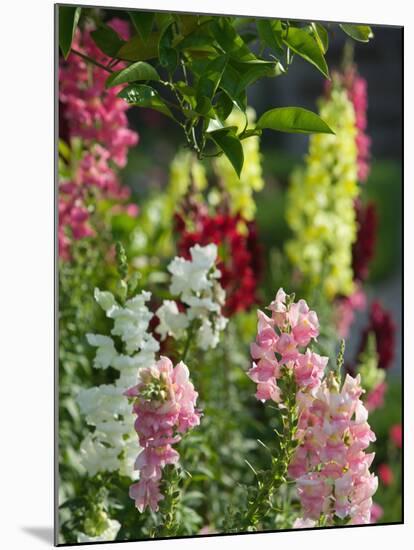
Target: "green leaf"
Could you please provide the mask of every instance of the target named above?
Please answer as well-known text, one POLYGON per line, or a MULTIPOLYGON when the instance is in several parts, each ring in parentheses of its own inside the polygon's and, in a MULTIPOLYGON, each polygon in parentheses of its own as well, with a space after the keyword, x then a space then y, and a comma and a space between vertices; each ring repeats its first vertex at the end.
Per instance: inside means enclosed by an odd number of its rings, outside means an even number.
POLYGON ((91 32, 91 35, 95 43, 102 52, 111 57, 116 57, 119 50, 126 43, 118 35, 115 30, 106 25, 101 24, 96 30, 91 32))
POLYGON ((374 35, 370 26, 366 25, 342 24, 340 24, 341 29, 348 35, 352 38, 357 41, 364 42, 368 42, 374 35))
POLYGON ((75 31, 78 24, 82 8, 78 7, 59 6, 58 18, 59 20, 59 45, 65 60, 69 54, 75 31))
POLYGON ((239 92, 239 87, 241 75, 231 64, 227 64, 222 76, 219 87, 231 98, 243 112, 246 108, 246 94, 244 89, 243 92, 239 92))
POLYGON ((275 21, 266 19, 256 19, 256 24, 259 36, 263 43, 276 53, 277 56, 281 57, 284 53, 283 49, 282 34, 282 29, 281 22, 278 20, 275 21))
POLYGON ((320 48, 325 55, 327 51, 329 43, 329 38, 328 33, 325 27, 322 25, 318 23, 313 23, 311 24, 315 38, 320 48))
POLYGON ((171 75, 177 67, 178 61, 178 56, 177 49, 173 45, 173 40, 174 36, 173 29, 174 22, 168 24, 166 28, 162 33, 159 42, 158 47, 159 59, 161 66, 167 69, 171 75))
POLYGON ((139 34, 136 35, 123 45, 117 53, 118 58, 130 61, 141 61, 156 58, 158 55, 158 49, 159 33, 151 33, 151 34, 145 43, 139 34))
POLYGON ((211 109, 211 101, 215 94, 228 61, 227 55, 223 55, 215 58, 207 64, 205 71, 199 80, 196 91, 197 95, 197 112, 204 113, 211 109))
POLYGON ((111 74, 106 81, 106 89, 123 83, 127 83, 137 81, 147 81, 149 80, 156 81, 160 78, 155 68, 151 65, 143 61, 139 61, 132 64, 124 69, 111 74))
POLYGON ((213 106, 216 113, 218 117, 221 121, 225 121, 233 110, 234 104, 232 100, 225 91, 221 91, 216 97, 215 103, 213 106))
POLYGON ((256 57, 250 50, 241 37, 235 30, 233 26, 225 19, 219 19, 210 24, 210 29, 215 39, 224 53, 235 59, 242 61, 254 60, 256 57))
POLYGON ((239 178, 243 167, 244 159, 243 148, 240 141, 232 128, 225 128, 217 130, 208 133, 208 137, 221 149, 231 163, 239 178))
POLYGON ((59 138, 58 145, 58 149, 59 155, 63 157, 66 161, 70 161, 71 154, 71 150, 67 143, 63 140, 59 138))
POLYGON ((144 42, 147 42, 152 30, 155 18, 155 13, 147 12, 129 11, 128 14, 136 30, 139 34, 144 42))
POLYGON ((278 62, 270 62, 258 60, 241 63, 233 63, 233 66, 237 69, 241 76, 236 89, 236 95, 242 93, 245 89, 256 81, 263 77, 275 77, 284 73, 285 71, 282 65, 278 62))
POLYGON ((143 107, 150 108, 158 111, 169 117, 174 119, 174 116, 157 91, 148 85, 138 84, 131 84, 122 90, 117 96, 125 100, 128 104, 143 107))
POLYGON ((294 133, 326 133, 335 134, 332 130, 316 113, 300 107, 284 107, 272 109, 264 113, 259 119, 257 123, 257 128, 262 129, 270 129, 278 131, 294 133))
POLYGON ((177 48, 181 51, 188 50, 195 51, 199 51, 212 52, 216 53, 216 51, 213 47, 214 40, 205 27, 201 27, 194 32, 185 37, 177 44, 177 48))
POLYGON ((287 36, 283 38, 284 43, 294 52, 299 55, 319 69, 326 78, 330 78, 327 64, 323 54, 320 49, 315 39, 310 35, 304 29, 300 28, 290 27, 287 36))

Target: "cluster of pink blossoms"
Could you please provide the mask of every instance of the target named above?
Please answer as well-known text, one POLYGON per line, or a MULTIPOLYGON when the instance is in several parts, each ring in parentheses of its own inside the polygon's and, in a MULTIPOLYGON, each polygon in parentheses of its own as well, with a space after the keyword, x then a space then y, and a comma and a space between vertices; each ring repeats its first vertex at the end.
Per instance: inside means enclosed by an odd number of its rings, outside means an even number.
POLYGON ((130 487, 130 496, 135 502, 137 508, 141 513, 148 506, 154 511, 158 511, 158 502, 163 499, 160 489, 162 470, 167 464, 176 464, 179 459, 179 453, 172 446, 180 441, 181 435, 200 423, 200 413, 196 408, 196 402, 198 395, 189 379, 189 370, 182 361, 174 367, 171 361, 166 357, 162 357, 155 364, 147 368, 142 368, 139 372, 139 381, 137 385, 127 390, 126 396, 134 398, 133 410, 137 417, 135 425, 140 444, 143 449, 138 456, 134 466, 140 473, 140 480, 130 487))
POLYGON ((360 398, 363 391, 360 384, 360 375, 353 379, 348 373, 341 389, 334 377, 328 376, 315 393, 298 392, 297 397, 299 416, 298 426, 296 435, 299 445, 289 467, 289 475, 295 479, 302 507, 304 519, 318 521, 323 514, 329 524, 335 524, 335 517, 350 524, 365 524, 371 522, 372 497, 378 487, 378 479, 368 470, 374 458, 374 453, 364 453, 369 444, 376 439, 367 421, 368 413, 360 398))
POLYGON ((249 371, 249 376, 257 385, 256 397, 263 401, 270 399, 279 403, 282 399, 280 389, 277 384, 277 380, 282 377, 282 366, 293 370, 296 383, 299 388, 310 390, 320 385, 328 359, 308 350, 304 353, 300 353, 300 348, 307 346, 311 340, 316 338, 319 333, 319 325, 316 313, 310 309, 304 300, 300 300, 296 303, 287 304, 287 294, 280 288, 275 299, 267 308, 272 312, 271 318, 258 309, 258 331, 256 342, 251 345, 251 354, 254 360, 253 366, 249 371))
POLYGON ((328 523, 335 523, 335 517, 352 524, 369 523, 371 519, 372 497, 377 487, 377 478, 368 471, 375 454, 365 454, 365 450, 376 437, 367 422, 368 413, 360 398, 363 391, 360 384, 360 377, 353 378, 347 375, 341 390, 333 372, 324 378, 328 359, 304 348, 319 335, 319 323, 316 313, 310 310, 304 299, 294 303, 281 288, 268 308, 272 313, 271 318, 258 310, 258 331, 256 342, 251 345, 251 356, 257 361, 249 371, 249 376, 257 385, 256 397, 260 400, 272 400, 283 405, 284 398, 277 384, 278 380, 284 376, 287 368, 293 373, 296 384, 296 404, 298 412, 298 423, 295 437, 298 444, 288 470, 291 477, 295 480, 303 514, 296 526, 313 526, 323 515, 328 523))
MULTIPOLYGON (((62 182, 59 189, 59 225, 58 236, 60 257, 66 260, 70 259, 70 247, 72 239, 77 240, 94 234, 89 217, 90 213, 87 205, 88 191, 93 188, 108 198, 124 201, 129 198, 129 189, 121 185, 115 170, 126 165, 128 149, 138 142, 138 134, 129 129, 126 114, 128 106, 123 100, 117 97, 120 87, 105 89, 105 82, 109 74, 100 67, 92 65, 71 51, 67 60, 62 60, 59 69, 59 92, 61 127, 60 137, 68 142, 73 138, 81 138, 84 151, 71 181, 62 182)), ((93 41, 91 36, 92 26, 81 31, 78 27, 73 42, 73 48, 103 64, 107 64, 110 60, 99 49, 93 41)), ((108 23, 124 40, 129 38, 129 24, 119 19, 114 19, 108 23)), ((136 216, 137 210, 128 205, 126 212, 136 216)))
POLYGON ((358 178, 360 182, 365 182, 368 177, 370 169, 370 164, 369 166, 371 139, 366 133, 367 123, 367 109, 368 105, 367 94, 367 81, 358 74, 356 67, 353 65, 347 68, 343 76, 343 82, 347 90, 349 98, 353 104, 355 112, 355 119, 357 131, 356 140, 358 155, 357 161, 358 163, 358 178))

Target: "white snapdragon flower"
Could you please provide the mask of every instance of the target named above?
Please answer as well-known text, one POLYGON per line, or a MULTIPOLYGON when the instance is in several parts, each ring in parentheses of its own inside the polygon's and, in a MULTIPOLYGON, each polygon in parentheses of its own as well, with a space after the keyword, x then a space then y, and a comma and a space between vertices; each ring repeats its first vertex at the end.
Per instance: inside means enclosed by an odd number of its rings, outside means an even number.
POLYGON ((189 321, 185 313, 180 313, 176 302, 171 300, 164 300, 163 304, 157 309, 156 314, 160 322, 155 331, 160 334, 162 341, 168 336, 172 336, 176 339, 182 338, 183 333, 187 328, 189 324, 189 321))
POLYGON ((108 317, 114 320, 114 326, 111 332, 114 335, 118 335, 125 342, 127 354, 130 354, 139 349, 140 345, 146 334, 148 328, 148 324, 153 315, 146 306, 145 302, 149 300, 152 295, 145 291, 126 302, 124 307, 116 305, 105 311, 108 317))
POLYGON ((87 333, 86 337, 88 342, 92 346, 97 347, 97 350, 94 361, 94 367, 104 369, 109 367, 114 360, 117 355, 113 340, 109 337, 104 335, 94 334, 87 333))
POLYGON ((179 297, 182 303, 188 306, 185 313, 179 312, 177 305, 174 301, 165 301, 156 313, 160 321, 157 331, 163 339, 168 335, 178 338, 182 336, 183 331, 194 321, 200 321, 200 326, 197 333, 196 340, 200 348, 204 350, 216 347, 219 341, 220 332, 225 328, 227 321, 221 314, 221 308, 225 300, 225 292, 219 282, 221 275, 220 271, 216 269, 215 265, 217 257, 217 247, 214 243, 203 247, 197 244, 190 249, 191 261, 177 256, 169 265, 168 269, 172 276, 171 280, 170 291, 173 295, 179 297))
POLYGON ((119 466, 118 454, 118 450, 104 445, 97 439, 93 438, 90 434, 84 438, 81 444, 80 451, 82 464, 85 468, 90 476, 94 476, 100 471, 112 472, 118 470, 119 466))
POLYGON ((217 255, 217 248, 215 244, 211 244, 203 247, 197 244, 189 250, 192 260, 186 260, 180 257, 176 257, 168 266, 168 270, 172 275, 170 290, 173 295, 179 295, 186 291, 190 291, 198 292, 210 289, 212 285, 212 278, 219 278, 220 272, 216 269, 208 276, 211 269, 214 268, 217 255))
POLYGON ((227 319, 221 316, 219 316, 215 321, 214 325, 208 318, 203 318, 201 326, 197 334, 197 342, 200 348, 204 350, 211 348, 215 349, 219 342, 220 336, 220 332, 226 327, 227 323, 227 319))
POLYGON ((119 471, 123 475, 136 479, 139 474, 134 468, 134 460, 139 452, 139 445, 134 428, 134 419, 130 404, 124 394, 125 390, 136 384, 140 368, 150 366, 155 361, 155 354, 159 349, 159 344, 148 331, 149 323, 153 315, 145 305, 152 295, 144 291, 126 302, 124 306, 119 305, 111 293, 95 289, 95 299, 105 312, 107 317, 113 320, 114 324, 112 334, 119 336, 124 343, 126 354, 122 354, 117 351, 113 339, 109 336, 97 334, 87 334, 88 344, 97 347, 93 367, 103 369, 112 367, 119 372, 119 378, 112 384, 106 384, 81 390, 77 398, 78 404, 88 424, 96 429, 82 441, 80 451, 82 464, 91 477, 100 471, 119 471))
POLYGON ((83 533, 79 533, 77 539, 78 543, 97 542, 101 542, 114 541, 122 525, 116 520, 110 519, 108 517, 108 527, 100 535, 96 536, 89 536, 83 533))

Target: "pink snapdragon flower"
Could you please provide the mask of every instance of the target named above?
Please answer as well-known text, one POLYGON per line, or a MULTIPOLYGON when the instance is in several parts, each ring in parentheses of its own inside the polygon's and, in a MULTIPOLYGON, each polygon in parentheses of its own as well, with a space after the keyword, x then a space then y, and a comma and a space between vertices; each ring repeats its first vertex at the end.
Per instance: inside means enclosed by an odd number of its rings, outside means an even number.
POLYGON ((312 339, 316 340, 319 333, 319 323, 316 313, 310 310, 304 299, 294 304, 286 294, 283 289, 279 289, 275 298, 267 308, 272 312, 272 317, 267 316, 264 312, 258 309, 258 331, 255 342, 251 344, 250 349, 252 357, 255 361, 248 374, 251 379, 258 384, 256 396, 261 401, 272 400, 278 403, 281 402, 281 393, 276 381, 282 376, 282 367, 292 370, 299 389, 315 389, 319 386, 328 359, 307 350, 304 355, 300 350, 308 345, 312 339))
POLYGON ((374 502, 371 508, 371 522, 372 524, 377 523, 379 519, 383 516, 384 512, 382 507, 378 504, 374 502))
POLYGON ((288 319, 290 324, 295 341, 300 346, 307 346, 312 339, 316 339, 319 334, 319 324, 317 316, 315 312, 310 310, 305 300, 299 300, 299 303, 293 303, 289 309, 288 319))
POLYGON ((323 357, 307 349, 306 353, 304 355, 300 354, 297 359, 296 365, 294 371, 296 383, 300 387, 308 389, 319 387, 328 362, 328 357, 323 357))
POLYGON ((179 452, 171 446, 180 441, 183 434, 200 423, 200 413, 196 408, 197 393, 189 379, 189 370, 182 361, 174 367, 171 361, 166 357, 162 357, 152 367, 140 369, 138 384, 125 392, 127 396, 133 398, 133 410, 136 415, 135 428, 138 435, 139 442, 143 449, 136 459, 135 468, 140 471, 140 480, 130 487, 130 497, 135 500, 137 509, 141 512, 148 506, 154 511, 158 511, 158 502, 164 498, 160 492, 160 484, 163 468, 169 464, 173 465, 179 462, 179 452))
POLYGON ((348 336, 350 328, 354 320, 356 311, 363 311, 366 306, 366 296, 361 286, 357 285, 355 290, 351 295, 338 298, 335 303, 335 313, 337 330, 340 337, 345 338, 348 336))
POLYGON ((289 467, 289 475, 296 480, 299 498, 304 512, 303 519, 318 519, 320 514, 324 514, 330 524, 335 524, 335 517, 352 524, 369 523, 373 495, 377 489, 378 479, 368 471, 375 454, 364 452, 376 438, 367 421, 368 413, 360 398, 363 392, 359 375, 355 378, 347 375, 341 390, 331 377, 325 378, 316 393, 310 393, 298 400, 299 420, 296 434, 299 444, 289 467))
POLYGON ((342 385, 337 374, 332 371, 325 375, 328 359, 305 347, 319 336, 319 324, 317 314, 309 309, 304 299, 295 303, 281 288, 268 308, 273 312, 271 318, 259 310, 257 339, 251 346, 251 355, 256 361, 248 373, 251 380, 257 384, 256 397, 262 401, 273 400, 283 407, 285 398, 278 385, 278 381, 289 374, 294 378, 296 405, 298 418, 294 436, 298 443, 288 467, 288 474, 296 483, 297 492, 303 513, 295 522, 295 527, 313 526, 323 517, 327 524, 333 525, 338 521, 354 524, 369 523, 371 519, 372 497, 378 486, 377 477, 369 471, 374 455, 365 451, 376 438, 368 423, 368 412, 361 399, 363 392, 360 375, 354 378, 347 374, 342 385))
POLYGON ((312 472, 304 475, 297 479, 297 487, 298 493, 304 513, 306 519, 318 520, 322 513, 327 513, 329 509, 329 502, 328 497, 331 491, 328 482, 323 476, 316 472, 312 472))

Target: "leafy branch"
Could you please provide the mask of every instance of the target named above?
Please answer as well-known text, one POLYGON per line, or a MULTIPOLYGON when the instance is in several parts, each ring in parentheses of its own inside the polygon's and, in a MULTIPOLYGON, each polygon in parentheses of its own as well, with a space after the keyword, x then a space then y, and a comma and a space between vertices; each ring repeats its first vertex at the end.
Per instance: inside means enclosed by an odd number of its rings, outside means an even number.
MULTIPOLYGON (((129 11, 135 33, 129 41, 122 40, 114 30, 101 23, 91 35, 98 47, 113 60, 106 66, 88 58, 81 52, 71 50, 77 55, 111 73, 107 80, 106 87, 124 86, 118 95, 131 105, 155 110, 170 118, 181 127, 188 147, 196 153, 199 159, 225 154, 240 177, 244 161, 241 140, 260 134, 266 129, 277 131, 299 133, 333 133, 330 127, 316 114, 296 106, 276 107, 261 115, 255 128, 245 131, 226 125, 226 121, 233 109, 238 109, 246 115, 248 87, 264 78, 275 78, 286 74, 296 55, 313 65, 325 78, 330 78, 325 56, 329 45, 329 32, 321 23, 303 23, 286 20, 190 15, 129 11), (128 65, 119 71, 112 71, 112 67, 120 60, 128 65)), ((60 46, 64 56, 69 55, 72 39, 81 16, 81 11, 62 7, 59 11, 60 46)), ((355 40, 366 42, 373 36, 369 26, 342 24, 341 29, 355 40)))

